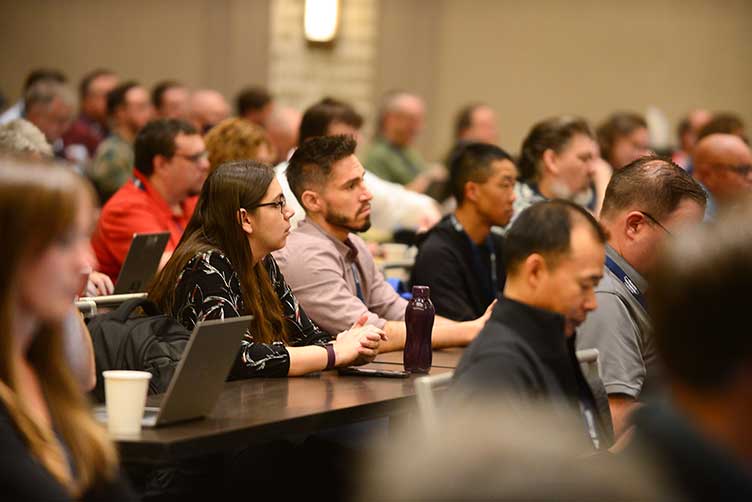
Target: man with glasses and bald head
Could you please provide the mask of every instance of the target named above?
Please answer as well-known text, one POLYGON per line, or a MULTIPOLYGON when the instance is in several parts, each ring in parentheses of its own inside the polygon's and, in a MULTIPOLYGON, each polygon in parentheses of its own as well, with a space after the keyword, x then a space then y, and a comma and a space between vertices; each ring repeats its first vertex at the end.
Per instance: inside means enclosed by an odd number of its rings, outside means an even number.
POLYGON ((733 205, 752 193, 752 153, 748 144, 741 137, 731 134, 711 134, 700 140, 695 148, 694 159, 694 176, 701 183, 708 193, 708 206, 706 210, 706 220, 714 219, 717 211, 733 205))
POLYGON ((615 172, 607 187, 601 215, 601 223, 609 234, 604 275, 596 290, 598 308, 592 312, 578 331, 577 349, 595 348, 599 350, 601 375, 608 396, 616 437, 625 430, 627 416, 637 402, 655 395, 660 383, 655 350, 651 335, 651 323, 646 307, 648 288, 646 277, 651 273, 659 247, 682 227, 702 222, 707 198, 702 187, 685 171, 670 161, 648 155, 615 172))

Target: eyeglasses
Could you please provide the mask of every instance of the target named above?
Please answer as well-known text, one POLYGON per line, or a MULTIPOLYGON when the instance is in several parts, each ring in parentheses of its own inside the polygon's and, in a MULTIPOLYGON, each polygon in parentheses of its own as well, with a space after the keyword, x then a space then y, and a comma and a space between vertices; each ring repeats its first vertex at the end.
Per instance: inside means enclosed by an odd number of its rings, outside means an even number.
POLYGON ((286 200, 284 196, 281 196, 279 200, 271 202, 258 204, 251 208, 256 208, 268 206, 272 206, 278 208, 283 215, 284 213, 284 209, 286 206, 286 200))
POLYGON ((193 163, 198 163, 204 160, 208 159, 208 151, 203 151, 192 155, 189 155, 181 153, 177 153, 177 152, 172 155, 178 156, 186 159, 193 163))
POLYGON ((670 236, 673 234, 654 217, 650 214, 646 212, 637 210, 641 213, 641 214, 650 220, 655 224, 659 226, 664 232, 670 236))

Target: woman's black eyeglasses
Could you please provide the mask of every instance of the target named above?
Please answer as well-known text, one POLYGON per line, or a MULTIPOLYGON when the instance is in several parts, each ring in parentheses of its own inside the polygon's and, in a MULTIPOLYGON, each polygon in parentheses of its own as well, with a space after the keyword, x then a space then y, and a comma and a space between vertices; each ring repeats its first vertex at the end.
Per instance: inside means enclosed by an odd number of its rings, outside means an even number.
POLYGON ((277 208, 284 214, 284 209, 286 206, 286 199, 282 196, 279 200, 271 202, 258 204, 252 207, 255 208, 269 206, 273 206, 277 208))

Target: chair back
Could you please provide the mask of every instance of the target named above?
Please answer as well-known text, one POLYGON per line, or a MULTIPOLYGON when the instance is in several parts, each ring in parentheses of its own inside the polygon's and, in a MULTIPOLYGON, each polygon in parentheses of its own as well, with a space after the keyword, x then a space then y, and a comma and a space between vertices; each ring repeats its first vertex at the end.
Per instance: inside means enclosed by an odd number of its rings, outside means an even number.
POLYGON ((436 395, 437 391, 448 387, 453 375, 453 371, 439 374, 423 376, 415 380, 415 385, 416 395, 420 418, 425 430, 429 433, 437 429, 438 422, 438 412, 436 400, 436 395))

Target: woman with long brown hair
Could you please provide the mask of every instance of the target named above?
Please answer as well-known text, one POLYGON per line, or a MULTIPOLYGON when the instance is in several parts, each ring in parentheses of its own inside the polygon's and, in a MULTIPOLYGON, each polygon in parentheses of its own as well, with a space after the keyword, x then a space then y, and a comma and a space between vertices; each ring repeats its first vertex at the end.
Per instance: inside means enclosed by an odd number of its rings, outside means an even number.
POLYGON ((119 479, 117 454, 105 431, 92 418, 86 399, 66 360, 62 333, 64 321, 70 316, 74 298, 81 288, 81 270, 87 266, 91 258, 89 239, 93 223, 94 191, 74 173, 61 166, 36 164, 25 161, 0 159, 0 224, 3 240, 0 250, 0 403, 0 493, 4 500, 109 500, 130 499, 130 492, 119 479))
POLYGON ((307 316, 284 279, 270 252, 284 247, 290 228, 289 218, 294 214, 288 207, 272 168, 256 161, 238 161, 224 164, 213 170, 205 182, 193 216, 177 248, 149 291, 150 298, 190 330, 198 321, 250 314, 254 316, 230 374, 231 380, 259 376, 294 376, 336 367, 368 362, 374 358, 384 332, 373 326, 364 326, 365 319, 334 339, 315 325, 307 316))

